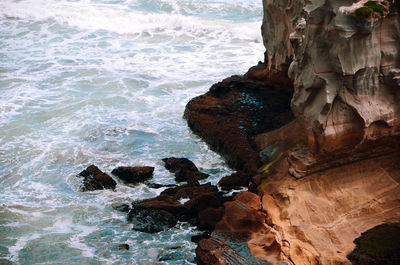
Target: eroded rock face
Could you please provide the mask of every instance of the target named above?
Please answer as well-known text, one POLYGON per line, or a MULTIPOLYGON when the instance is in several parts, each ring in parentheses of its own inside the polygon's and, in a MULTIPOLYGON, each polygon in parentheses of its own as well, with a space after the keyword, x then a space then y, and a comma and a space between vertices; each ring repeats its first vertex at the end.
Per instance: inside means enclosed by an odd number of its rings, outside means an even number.
MULTIPOLYGON (((269 75, 286 75, 294 83, 294 94, 291 106, 295 115, 307 130, 309 146, 308 155, 316 159, 324 159, 334 153, 342 152, 351 155, 353 149, 362 154, 370 143, 379 140, 386 144, 389 138, 400 135, 400 62, 400 1, 379 1, 389 10, 383 14, 369 17, 357 16, 354 11, 368 1, 341 0, 306 0, 264 0, 264 19, 262 29, 269 75)), ((383 153, 390 152, 384 149, 383 153)))

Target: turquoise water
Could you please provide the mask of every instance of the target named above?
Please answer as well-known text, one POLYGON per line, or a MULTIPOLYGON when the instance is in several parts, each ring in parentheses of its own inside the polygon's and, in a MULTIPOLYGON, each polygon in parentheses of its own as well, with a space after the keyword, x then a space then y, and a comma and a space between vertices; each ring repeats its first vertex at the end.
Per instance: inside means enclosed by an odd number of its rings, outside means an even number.
POLYGON ((211 182, 215 184, 223 176, 231 172, 222 159, 191 133, 182 117, 185 105, 192 97, 205 93, 213 83, 233 74, 241 74, 264 57, 260 31, 262 12, 261 0, 230 1, 226 0, 120 0, 1 0, 0 6, 0 264, 119 264, 193 264, 195 246, 189 239, 197 231, 186 224, 179 224, 171 230, 155 234, 148 234, 132 231, 125 214, 114 211, 110 205, 115 202, 126 202, 155 196, 162 191, 142 185, 130 187, 119 183, 115 191, 78 192, 79 179, 74 176, 92 163, 108 173, 115 167, 125 165, 147 165, 155 167, 154 182, 169 184, 174 183, 173 176, 165 170, 160 159, 169 156, 184 156, 193 160, 203 172, 212 173, 211 182), (161 256, 175 253, 173 261, 158 262, 161 256), (130 244, 130 250, 119 250, 117 245, 123 243, 130 244))

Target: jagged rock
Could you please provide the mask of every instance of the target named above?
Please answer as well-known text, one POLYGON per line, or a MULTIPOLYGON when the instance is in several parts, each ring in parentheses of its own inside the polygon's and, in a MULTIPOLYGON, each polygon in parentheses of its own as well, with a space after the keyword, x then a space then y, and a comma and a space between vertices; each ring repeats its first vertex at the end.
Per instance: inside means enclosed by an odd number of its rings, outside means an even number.
POLYGON ((175 199, 178 200, 183 198, 187 198, 192 199, 197 196, 203 194, 210 194, 208 193, 217 194, 219 189, 215 186, 211 185, 211 183, 207 183, 202 185, 196 186, 186 185, 182 185, 178 187, 168 189, 164 190, 161 194, 163 195, 167 195, 171 196, 175 199))
POLYGON ((173 198, 169 196, 165 195, 161 195, 154 198, 144 200, 137 202, 132 203, 134 210, 142 209, 151 210, 163 210, 171 213, 178 216, 186 212, 187 208, 173 198))
MULTIPOLYGON (((258 153, 255 149, 251 138, 259 133, 279 127, 294 119, 290 108, 290 102, 292 95, 292 90, 272 86, 264 82, 254 78, 254 74, 240 77, 238 76, 233 76, 212 86, 209 92, 193 99, 188 103, 185 110, 184 117, 187 121, 190 128, 211 146, 212 149, 224 156, 230 166, 238 170, 244 170, 250 174, 255 173, 261 164, 258 153)), ((265 66, 259 66, 260 69, 265 66)))
POLYGON ((207 193, 205 194, 201 194, 188 201, 184 204, 187 209, 188 214, 191 215, 198 215, 198 213, 208 208, 218 208, 222 205, 222 201, 221 197, 213 193, 207 193))
POLYGON ((178 220, 175 215, 167 211, 158 209, 157 210, 151 209, 132 209, 128 214, 128 222, 133 224, 132 230, 150 233, 154 233, 162 231, 170 228, 176 225, 178 220))
POLYGON ((291 106, 294 113, 308 133, 308 149, 290 154, 293 175, 300 177, 321 170, 320 164, 343 164, 357 160, 399 150, 400 118, 400 109, 397 103, 400 101, 399 89, 400 85, 400 54, 399 43, 400 1, 377 1, 388 9, 382 14, 369 17, 356 16, 355 11, 367 1, 354 1, 314 0, 310 1, 296 0, 292 1, 264 0, 264 18, 262 30, 266 54, 267 73, 271 75, 278 73, 292 80, 294 85, 294 93, 291 106), (318 166, 313 170, 314 165, 318 166))
POLYGON ((181 182, 186 181, 192 183, 196 183, 196 181, 208 178, 209 176, 208 174, 200 172, 201 171, 193 171, 186 169, 180 169, 175 172, 175 179, 177 182, 181 182))
POLYGON ((248 174, 242 171, 238 171, 238 172, 232 174, 228 176, 223 177, 218 183, 218 184, 221 188, 225 190, 238 189, 242 187, 246 187, 249 185, 250 177, 248 174))
POLYGON ((169 158, 166 158, 162 159, 165 163, 165 168, 169 170, 170 172, 174 173, 179 170, 182 169, 184 169, 190 171, 194 171, 194 172, 198 171, 198 170, 194 163, 188 159, 186 158, 178 158, 173 157, 169 158))
POLYGON ((79 189, 82 191, 89 191, 107 189, 115 189, 116 185, 116 182, 107 174, 103 172, 97 167, 95 165, 91 165, 86 169, 81 172, 76 176, 81 177, 83 177, 83 183, 81 188, 79 189))
POLYGON ((172 184, 166 184, 150 183, 145 184, 150 188, 159 189, 159 188, 168 187, 175 187, 178 185, 172 184))
POLYGON ((221 220, 224 214, 224 207, 220 207, 218 208, 207 208, 203 210, 198 213, 199 225, 199 229, 202 230, 207 230, 212 231, 217 223, 221 220))
POLYGON ((136 184, 144 181, 152 177, 154 171, 154 167, 150 167, 146 166, 144 167, 119 167, 114 169, 111 173, 119 178, 125 182, 132 184, 136 184))

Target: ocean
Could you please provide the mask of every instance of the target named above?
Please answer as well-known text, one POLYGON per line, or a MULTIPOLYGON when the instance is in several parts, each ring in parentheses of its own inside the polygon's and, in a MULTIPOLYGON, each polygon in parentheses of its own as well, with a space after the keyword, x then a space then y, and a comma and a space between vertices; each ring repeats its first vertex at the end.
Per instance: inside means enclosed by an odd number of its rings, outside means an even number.
POLYGON ((191 132, 182 117, 186 103, 192 98, 206 92, 212 84, 234 74, 242 74, 263 58, 264 49, 261 36, 262 8, 261 0, 31 0, 0 0, 0 264, 194 264, 195 246, 189 238, 199 232, 188 224, 180 223, 173 229, 155 234, 149 234, 133 231, 126 219, 126 214, 112 210, 111 203, 126 203, 158 195, 163 189, 152 189, 144 184, 129 186, 119 182, 115 191, 106 190, 87 192, 79 192, 80 179, 75 176, 92 163, 108 174, 117 166, 147 165, 155 167, 153 183, 174 184, 174 176, 163 167, 162 157, 188 157, 204 172, 212 176, 207 180, 216 184, 220 178, 232 172, 220 156, 209 149, 207 145, 191 132), (129 244, 130 250, 119 249, 118 244, 129 244))

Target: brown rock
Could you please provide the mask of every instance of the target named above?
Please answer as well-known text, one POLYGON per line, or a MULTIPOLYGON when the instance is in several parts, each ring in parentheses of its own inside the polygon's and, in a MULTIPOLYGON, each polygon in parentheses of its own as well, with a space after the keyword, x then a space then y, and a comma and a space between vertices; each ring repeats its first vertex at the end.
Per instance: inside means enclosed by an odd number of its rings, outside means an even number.
POLYGON ((128 183, 134 184, 142 182, 152 177, 154 171, 154 167, 149 167, 147 166, 143 167, 139 167, 135 166, 137 167, 119 167, 114 169, 111 173, 119 178, 124 181, 128 183))
POLYGON ((219 189, 215 186, 211 185, 211 183, 205 183, 207 184, 199 185, 200 186, 182 185, 181 186, 174 188, 170 188, 165 190, 160 194, 164 195, 168 195, 171 196, 175 199, 178 200, 182 198, 188 198, 192 199, 197 196, 203 194, 217 194, 219 189))
POLYGON ((198 213, 199 223, 199 229, 202 230, 213 230, 216 224, 220 221, 224 214, 224 207, 221 207, 217 208, 207 208, 203 210, 198 213))
POLYGON ((242 77, 234 76, 212 86, 209 92, 190 101, 186 107, 184 117, 188 122, 190 128, 211 146, 211 148, 224 156, 230 166, 238 170, 243 170, 251 174, 257 171, 260 164, 258 153, 255 149, 251 137, 265 131, 277 128, 292 120, 293 116, 290 109, 290 100, 292 95, 292 91, 275 87, 259 81, 248 76, 242 77))
POLYGON ((242 187, 245 187, 249 185, 250 177, 249 175, 242 171, 237 171, 239 172, 234 173, 231 175, 223 177, 218 183, 218 184, 222 189, 227 190, 234 189, 238 189, 242 187))
POLYGON ((148 199, 133 203, 133 207, 136 209, 160 210, 163 210, 177 215, 182 214, 186 212, 186 208, 176 200, 169 196, 165 195, 161 195, 159 196, 154 198, 148 199))
POLYGON ((81 177, 83 177, 83 184, 81 188, 79 189, 82 191, 89 191, 107 189, 115 189, 116 185, 116 182, 107 174, 103 172, 97 167, 95 165, 91 165, 86 169, 81 172, 76 176, 81 177))
POLYGON ((184 169, 190 171, 198 171, 198 170, 194 163, 188 159, 186 158, 178 158, 172 157, 170 158, 166 158, 162 159, 165 163, 165 168, 169 170, 169 171, 173 173, 179 170, 184 169))
POLYGON ((201 194, 186 202, 184 205, 187 209, 188 210, 188 214, 195 215, 207 208, 218 208, 223 205, 220 197, 213 193, 207 193, 205 194, 201 194))

